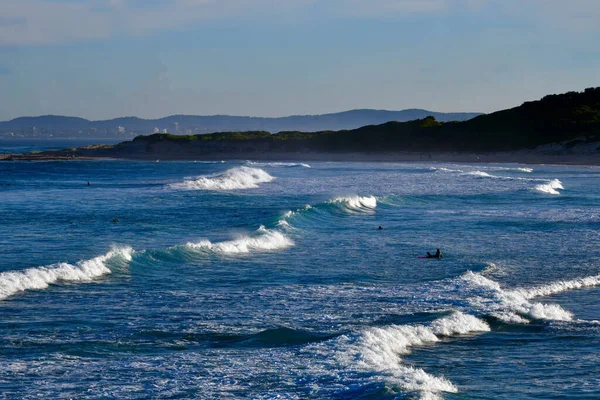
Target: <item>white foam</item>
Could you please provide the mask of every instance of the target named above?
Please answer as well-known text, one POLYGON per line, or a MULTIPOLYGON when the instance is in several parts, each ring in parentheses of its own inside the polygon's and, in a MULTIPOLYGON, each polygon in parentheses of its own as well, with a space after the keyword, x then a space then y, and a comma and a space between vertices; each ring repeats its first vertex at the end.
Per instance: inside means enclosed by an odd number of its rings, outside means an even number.
POLYGON ((0 273, 0 300, 22 291, 34 289, 42 289, 46 288, 50 285, 62 281, 89 281, 95 278, 112 272, 107 265, 108 260, 118 258, 127 262, 132 260, 133 249, 129 247, 119 248, 115 247, 105 254, 88 260, 79 261, 75 264, 63 263, 59 263, 41 267, 31 268, 20 271, 11 271, 0 273))
POLYGON ((484 177, 495 178, 497 177, 486 172, 480 171, 471 171, 464 174, 467 175, 480 177, 484 177))
POLYGON ((434 321, 430 326, 393 325, 381 328, 372 328, 362 333, 356 342, 348 341, 344 344, 343 349, 336 357, 339 362, 347 367, 367 372, 375 372, 379 375, 383 375, 383 380, 391 384, 398 385, 407 390, 421 392, 423 398, 436 398, 440 393, 445 392, 456 393, 457 389, 447 378, 431 376, 421 369, 401 365, 401 356, 410 353, 412 347, 434 344, 439 341, 441 336, 461 335, 491 330, 485 322, 475 317, 458 312, 451 315, 434 321))
POLYGON ((282 218, 286 219, 291 218, 297 215, 302 212, 312 209, 312 206, 310 205, 305 205, 304 207, 295 211, 289 210, 284 213, 282 217, 282 218))
POLYGON ((214 243, 207 240, 203 240, 196 243, 188 242, 185 246, 189 249, 197 251, 208 251, 225 254, 232 254, 249 253, 253 251, 278 250, 287 248, 293 246, 294 242, 282 233, 276 230, 268 230, 262 225, 253 236, 243 236, 233 240, 214 243))
POLYGON ((277 222, 277 224, 278 226, 286 230, 292 229, 291 225, 284 219, 282 219, 277 222))
POLYGON ((310 164, 303 163, 281 162, 258 162, 248 161, 247 164, 250 165, 260 166, 275 167, 298 167, 311 168, 310 164))
POLYGON ((343 208, 347 210, 352 212, 356 212, 369 213, 374 211, 377 206, 377 199, 373 196, 350 196, 346 197, 339 197, 332 200, 328 201, 329 204, 334 204, 339 205, 343 208))
POLYGON ((437 168, 435 167, 431 167, 430 169, 435 171, 448 172, 456 172, 460 173, 464 172, 464 171, 456 169, 452 169, 444 167, 437 168))
POLYGON ((592 276, 565 281, 560 281, 537 287, 526 289, 525 288, 515 289, 514 291, 522 294, 525 298, 530 299, 537 297, 543 297, 559 293, 570 290, 586 288, 598 286, 600 285, 600 275, 592 276))
POLYGON ((524 323, 524 317, 539 319, 561 321, 568 321, 572 320, 572 314, 559 306, 553 304, 531 303, 529 300, 533 297, 529 291, 521 289, 509 290, 503 290, 497 282, 487 278, 480 274, 469 271, 461 277, 472 287, 482 289, 484 292, 470 298, 469 301, 479 309, 506 322, 513 323, 524 323))
POLYGON ((522 317, 514 312, 510 311, 497 311, 495 312, 491 312, 490 315, 497 318, 498 319, 508 323, 515 324, 529 324, 530 321, 527 319, 522 317))
POLYGON ((276 179, 261 169, 242 166, 240 167, 232 168, 220 174, 200 177, 194 180, 185 180, 184 182, 172 184, 171 188, 181 189, 204 190, 232 190, 257 188, 259 184, 269 182, 276 179))
POLYGON ((560 195, 560 192, 556 189, 560 189, 564 190, 564 188, 561 183, 558 179, 554 179, 550 181, 549 182, 537 185, 533 189, 543 193, 544 193, 556 195, 560 195))
POLYGON ((496 264, 492 262, 487 262, 485 268, 480 272, 483 274, 491 274, 496 273, 501 270, 500 269, 496 264))
POLYGON ((507 167, 489 167, 490 170, 503 171, 515 171, 519 172, 532 173, 533 171, 533 169, 532 168, 520 167, 513 167, 515 168, 507 167))
POLYGON ((473 316, 457 312, 456 312, 451 315, 434 321, 431 326, 433 333, 438 336, 444 336, 463 335, 475 332, 491 331, 487 323, 473 316))

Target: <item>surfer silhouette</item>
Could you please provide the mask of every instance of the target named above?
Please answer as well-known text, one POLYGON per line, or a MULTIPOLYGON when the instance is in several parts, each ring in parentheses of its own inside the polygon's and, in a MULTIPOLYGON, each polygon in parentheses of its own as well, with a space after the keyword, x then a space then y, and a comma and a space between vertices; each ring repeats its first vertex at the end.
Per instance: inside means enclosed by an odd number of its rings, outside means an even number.
POLYGON ((431 254, 430 252, 425 253, 428 255, 424 256, 420 256, 417 258, 439 258, 437 259, 443 258, 443 254, 441 253, 440 249, 437 249, 435 254, 431 254))

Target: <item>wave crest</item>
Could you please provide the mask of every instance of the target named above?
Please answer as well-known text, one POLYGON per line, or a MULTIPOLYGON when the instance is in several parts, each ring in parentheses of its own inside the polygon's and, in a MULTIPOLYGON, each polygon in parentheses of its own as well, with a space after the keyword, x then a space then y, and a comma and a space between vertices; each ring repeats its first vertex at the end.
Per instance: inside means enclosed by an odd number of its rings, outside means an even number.
POLYGON ((247 164, 250 165, 258 166, 277 167, 299 167, 310 168, 312 167, 308 164, 304 163, 282 162, 260 162, 248 161, 247 164))
POLYGON ((282 233, 276 230, 269 230, 262 226, 257 230, 255 235, 247 236, 243 236, 233 240, 213 243, 208 240, 203 240, 196 243, 189 242, 185 245, 188 250, 199 251, 212 252, 224 254, 232 254, 249 253, 253 251, 278 250, 287 248, 293 246, 294 242, 282 233))
POLYGON ((103 275, 111 273, 111 271, 107 264, 110 261, 115 261, 128 262, 132 260, 133 249, 130 247, 119 248, 115 247, 105 254, 88 260, 79 261, 75 264, 64 263, 58 263, 46 266, 31 268, 20 271, 9 271, 0 273, 0 300, 4 299, 19 292, 34 289, 45 289, 51 284, 61 281, 90 281, 95 278, 103 275))
POLYGON ((537 297, 542 297, 563 292, 569 290, 586 288, 600 286, 600 274, 595 276, 592 276, 565 281, 560 281, 537 287, 528 289, 521 288, 513 290, 521 294, 526 298, 531 299, 537 297))
POLYGON ((462 335, 472 333, 489 331, 490 327, 483 321, 473 316, 457 312, 451 315, 434 321, 428 326, 395 325, 381 328, 372 328, 362 333, 356 342, 347 343, 337 357, 342 364, 348 367, 368 372, 375 372, 386 377, 383 379, 399 386, 406 390, 420 392, 426 398, 437 398, 438 394, 444 392, 457 393, 457 388, 446 378, 429 375, 422 369, 401 365, 401 356, 410 353, 412 347, 433 344, 439 341, 442 336, 462 335))
POLYGON ((259 184, 273 181, 275 178, 262 169, 243 166, 232 168, 220 174, 200 177, 194 180, 189 180, 179 183, 172 184, 171 188, 194 190, 233 190, 257 188, 259 184))
MULTIPOLYGON (((552 284, 537 290, 516 289, 510 290, 503 290, 498 283, 479 274, 468 271, 461 279, 474 289, 477 289, 478 294, 470 299, 470 302, 489 314, 506 322, 511 323, 527 323, 529 322, 525 317, 538 320, 572 321, 572 314, 558 305, 538 303, 533 303, 528 300, 542 293, 557 293, 548 288, 552 287, 552 284)), ((558 285, 558 287, 569 288, 578 288, 577 284, 571 285, 558 285)))
POLYGON ((495 176, 483 171, 479 171, 475 170, 477 171, 471 171, 464 174, 467 175, 479 177, 482 177, 497 178, 497 176, 495 176))
POLYGON ((377 206, 377 199, 373 196, 350 196, 346 197, 339 197, 332 200, 328 201, 328 204, 332 204, 338 206, 344 210, 354 213, 370 213, 374 211, 377 206))
POLYGON ((564 186, 563 188, 561 181, 557 179, 554 179, 549 182, 537 185, 534 188, 534 190, 544 193, 556 195, 560 195, 560 192, 556 189, 560 189, 564 190, 564 186))

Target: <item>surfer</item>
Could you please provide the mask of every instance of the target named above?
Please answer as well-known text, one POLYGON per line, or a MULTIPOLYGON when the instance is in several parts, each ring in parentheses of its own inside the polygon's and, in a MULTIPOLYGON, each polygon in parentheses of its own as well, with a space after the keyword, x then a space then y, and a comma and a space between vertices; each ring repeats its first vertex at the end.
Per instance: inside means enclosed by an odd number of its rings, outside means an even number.
POLYGON ((112 222, 115 223, 120 222, 118 218, 116 217, 115 217, 112 222))
POLYGON ((443 256, 440 250, 441 249, 437 249, 436 253, 434 254, 432 254, 429 252, 428 251, 426 256, 419 256, 419 258, 439 258, 437 259, 443 258, 443 256))
POLYGON ((379 225, 378 230, 383 230, 382 226, 380 226, 379 225))

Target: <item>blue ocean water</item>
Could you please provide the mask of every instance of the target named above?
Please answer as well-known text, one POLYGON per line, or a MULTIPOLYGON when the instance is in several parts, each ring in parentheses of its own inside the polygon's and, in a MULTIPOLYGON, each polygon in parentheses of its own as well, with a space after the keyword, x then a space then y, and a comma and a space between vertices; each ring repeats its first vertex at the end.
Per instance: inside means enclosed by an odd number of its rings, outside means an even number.
POLYGON ((64 161, 60 162, 0 162, 0 371, 0 394, 8 399, 77 398, 436 399, 596 399, 600 397, 600 252, 600 168, 579 166, 417 163, 335 163, 64 161), (445 254, 443 260, 417 258, 438 248, 445 254))

